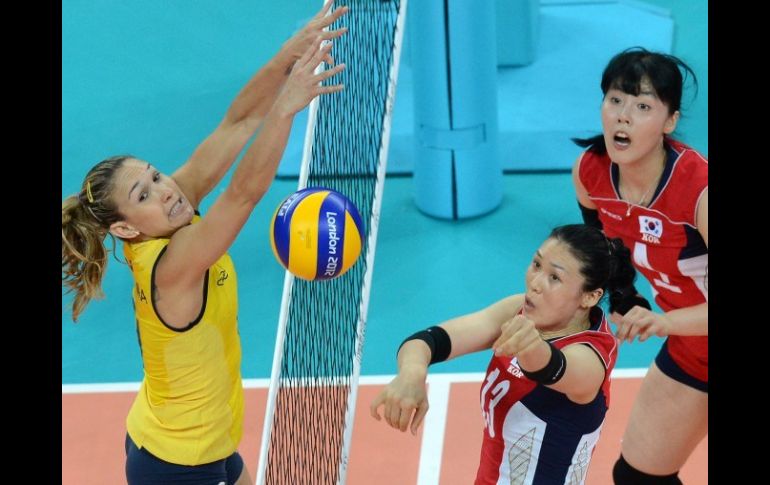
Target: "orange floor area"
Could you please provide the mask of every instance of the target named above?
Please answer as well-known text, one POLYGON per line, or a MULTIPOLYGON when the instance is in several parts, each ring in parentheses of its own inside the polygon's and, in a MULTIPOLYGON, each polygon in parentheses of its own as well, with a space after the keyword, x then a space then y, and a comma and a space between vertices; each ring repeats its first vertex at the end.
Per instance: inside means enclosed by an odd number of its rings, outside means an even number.
MULTIPOLYGON (((125 417, 135 396, 134 393, 62 394, 62 485, 96 485, 125 483, 124 472, 125 417)), ((421 437, 396 431, 370 417, 368 405, 382 386, 365 386, 359 388, 356 416, 349 460, 348 484, 380 485, 415 484, 417 479, 421 437)), ((466 485, 472 483, 476 470, 481 442, 482 425, 478 401, 478 383, 457 383, 451 385, 440 477, 440 485, 466 485)), ((605 485, 611 482, 611 469, 619 451, 619 445, 625 422, 640 384, 641 379, 613 379, 612 384, 612 405, 589 470, 587 485, 605 485)), ((251 473, 255 477, 265 409, 267 389, 247 389, 244 439, 239 449, 251 473)), ((708 441, 707 437, 698 447, 679 475, 687 485, 708 483, 708 441)))

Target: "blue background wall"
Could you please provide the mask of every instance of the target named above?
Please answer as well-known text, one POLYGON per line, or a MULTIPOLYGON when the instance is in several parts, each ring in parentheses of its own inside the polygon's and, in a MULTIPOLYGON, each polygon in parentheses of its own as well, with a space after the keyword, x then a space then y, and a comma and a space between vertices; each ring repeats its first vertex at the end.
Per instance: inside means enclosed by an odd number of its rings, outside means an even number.
MULTIPOLYGON (((264 1, 99 1, 69 0, 62 3, 62 192, 66 195, 77 191, 87 169, 112 154, 132 153, 169 172, 185 160, 204 137, 213 130, 242 85, 321 4, 320 0, 264 1)), ((519 173, 503 177, 504 197, 500 208, 486 217, 458 222, 435 220, 421 215, 414 205, 411 178, 391 177, 386 180, 362 370, 363 374, 388 374, 395 371, 394 353, 403 338, 415 330, 464 312, 474 311, 523 288, 523 274, 529 258, 553 225, 579 221, 569 174, 519 173)), ((629 32, 644 36, 628 9, 650 10, 673 29, 658 28, 659 37, 649 39, 651 45, 670 44, 670 49, 696 69, 701 88, 695 101, 685 100, 680 136, 703 152, 708 152, 707 2, 650 0, 646 2, 541 2, 541 14, 547 13, 538 46, 558 46, 570 32, 570 19, 581 25, 582 8, 593 10, 592 23, 609 32, 629 32), (557 17, 565 29, 549 29, 557 17)), ((130 299, 131 279, 126 267, 111 259, 105 282, 106 299, 93 302, 75 325, 65 311, 62 316, 62 383, 137 381, 143 376, 130 299)), ((297 188, 295 179, 276 180, 231 249, 239 274, 241 302, 240 317, 245 377, 269 377, 284 273, 271 254, 266 229, 278 201, 297 188)), ((537 131, 537 119, 586 120, 599 128, 599 72, 608 58, 567 59, 553 75, 574 74, 575 62, 601 66, 588 74, 570 75, 571 92, 557 94, 565 99, 547 110, 531 101, 542 94, 535 91, 525 99, 511 99, 511 89, 522 89, 522 82, 537 86, 542 75, 537 60, 528 68, 501 70, 499 117, 513 127, 525 120, 537 131), (525 69, 539 73, 527 82, 525 69), (510 77, 525 81, 509 83, 510 77)), ((551 144, 564 147, 564 136, 580 135, 586 127, 567 124, 543 128, 541 135, 530 135, 545 154, 528 159, 509 149, 510 160, 525 160, 523 168, 568 167, 575 157, 547 147, 551 144)), ((397 95, 390 166, 409 171, 408 144, 398 147, 397 138, 410 136, 408 81, 397 95)), ((623 345, 619 360, 619 367, 646 367, 659 346, 659 338, 643 344, 623 345)), ((438 366, 437 372, 483 371, 490 356, 482 353, 438 366)), ((294 134, 284 162, 297 164, 302 133, 294 134)), ((542 63, 554 59, 540 51, 542 63)), ((408 48, 403 59, 408 71, 408 48)))

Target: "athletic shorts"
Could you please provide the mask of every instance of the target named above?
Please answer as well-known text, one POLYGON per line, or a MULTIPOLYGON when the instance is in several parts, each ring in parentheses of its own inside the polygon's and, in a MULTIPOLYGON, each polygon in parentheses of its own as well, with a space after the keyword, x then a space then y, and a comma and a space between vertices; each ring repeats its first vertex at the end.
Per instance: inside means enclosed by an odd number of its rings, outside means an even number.
POLYGON ((708 393, 708 381, 704 381, 692 376, 684 371, 674 360, 671 355, 668 348, 668 341, 667 339, 656 357, 655 362, 659 369, 667 376, 679 382, 702 392, 708 393))
POLYGON ((156 457, 144 448, 138 448, 127 433, 125 444, 127 457, 126 462, 126 477, 129 485, 158 485, 182 483, 186 485, 234 485, 240 476, 244 465, 241 457, 237 451, 227 458, 207 464, 192 466, 173 464, 156 457))

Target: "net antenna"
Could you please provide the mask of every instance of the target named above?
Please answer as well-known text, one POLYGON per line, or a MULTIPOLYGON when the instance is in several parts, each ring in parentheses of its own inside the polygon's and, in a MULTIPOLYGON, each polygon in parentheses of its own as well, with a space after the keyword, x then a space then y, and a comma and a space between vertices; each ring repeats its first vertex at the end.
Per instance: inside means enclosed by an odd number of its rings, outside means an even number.
POLYGON ((407 0, 336 0, 334 7, 350 6, 350 10, 328 28, 335 29, 347 26, 350 31, 334 41, 333 55, 336 63, 346 63, 346 69, 324 83, 346 85, 342 92, 316 98, 309 106, 308 121, 298 188, 321 186, 341 192, 354 202, 364 222, 364 244, 359 261, 341 277, 323 282, 306 282, 286 272, 257 475, 257 484, 345 484, 355 410, 362 352, 387 159, 392 114, 405 21, 407 0))

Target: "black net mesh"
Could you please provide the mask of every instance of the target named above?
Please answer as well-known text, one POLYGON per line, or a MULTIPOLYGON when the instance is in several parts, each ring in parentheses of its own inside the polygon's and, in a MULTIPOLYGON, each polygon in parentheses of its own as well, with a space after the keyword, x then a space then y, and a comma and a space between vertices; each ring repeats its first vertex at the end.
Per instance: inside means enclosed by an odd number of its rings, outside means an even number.
POLYGON ((346 63, 346 69, 325 83, 345 83, 343 92, 319 97, 307 186, 322 186, 336 190, 350 198, 359 210, 364 226, 364 243, 359 261, 340 278, 323 282, 311 282, 295 279, 289 305, 282 359, 265 475, 267 484, 330 484, 339 482, 341 463, 347 459, 343 452, 343 441, 346 427, 352 426, 352 410, 348 410, 348 400, 355 384, 354 359, 360 362, 358 338, 363 339, 362 297, 365 293, 364 283, 369 245, 368 237, 374 224, 373 213, 389 86, 400 0, 335 0, 335 8, 349 5, 351 10, 330 28, 348 27, 348 33, 335 41, 332 53, 336 63, 346 63))

